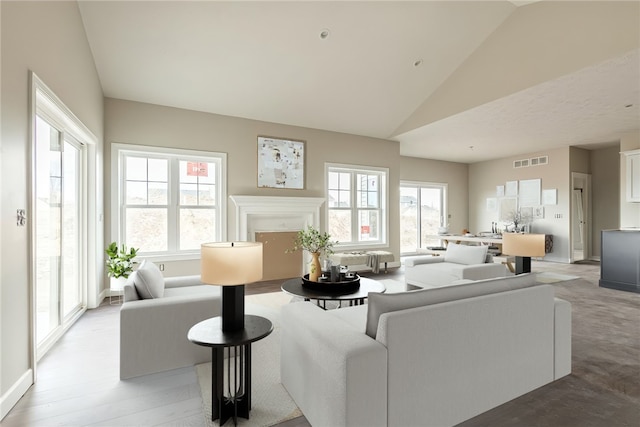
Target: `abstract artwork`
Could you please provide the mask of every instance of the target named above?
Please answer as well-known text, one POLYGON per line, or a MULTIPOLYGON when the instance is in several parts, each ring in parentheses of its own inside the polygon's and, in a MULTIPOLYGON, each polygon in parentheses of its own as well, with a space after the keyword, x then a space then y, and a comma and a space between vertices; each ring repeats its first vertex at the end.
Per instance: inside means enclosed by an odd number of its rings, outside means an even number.
POLYGON ((304 141, 297 141, 293 140, 259 136, 258 139, 258 187, 292 189, 304 189, 304 153, 305 145, 304 141))

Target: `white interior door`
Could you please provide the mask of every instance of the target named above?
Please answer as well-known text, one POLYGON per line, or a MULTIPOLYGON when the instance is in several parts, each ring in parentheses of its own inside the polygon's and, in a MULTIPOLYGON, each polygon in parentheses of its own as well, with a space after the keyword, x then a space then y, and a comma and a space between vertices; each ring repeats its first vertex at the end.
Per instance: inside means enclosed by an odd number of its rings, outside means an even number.
POLYGON ((571 208, 571 262, 577 262, 589 259, 590 253, 591 232, 590 227, 590 191, 591 177, 589 174, 577 173, 573 172, 572 177, 571 208))

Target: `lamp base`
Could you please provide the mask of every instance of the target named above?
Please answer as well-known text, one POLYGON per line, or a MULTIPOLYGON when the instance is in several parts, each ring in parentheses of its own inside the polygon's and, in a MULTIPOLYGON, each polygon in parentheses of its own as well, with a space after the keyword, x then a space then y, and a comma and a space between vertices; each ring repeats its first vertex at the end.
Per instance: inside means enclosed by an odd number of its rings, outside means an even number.
POLYGON ((515 269, 515 273, 516 275, 526 273, 530 273, 531 271, 531 257, 527 257, 517 256, 515 258, 516 264, 515 269))
POLYGON ((244 285, 240 285, 236 286, 222 286, 222 331, 229 332, 238 331, 244 329, 244 285))

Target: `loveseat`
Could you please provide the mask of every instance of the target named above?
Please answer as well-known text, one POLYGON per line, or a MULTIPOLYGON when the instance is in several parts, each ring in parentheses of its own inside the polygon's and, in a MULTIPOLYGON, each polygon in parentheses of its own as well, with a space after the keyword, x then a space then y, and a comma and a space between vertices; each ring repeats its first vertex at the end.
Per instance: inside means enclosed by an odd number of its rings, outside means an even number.
POLYGON ((325 311, 310 302, 291 303, 283 307, 281 313, 281 382, 313 427, 366 426, 452 426, 569 374, 571 370, 571 305, 555 297, 552 285, 536 284, 534 275, 520 275, 442 287, 391 294, 370 293, 367 305, 325 311))
POLYGON ((454 282, 462 280, 470 280, 474 281, 507 276, 507 269, 503 264, 493 262, 493 258, 488 252, 488 247, 484 245, 474 246, 449 243, 443 256, 434 256, 428 255, 424 256, 408 257, 404 260, 407 290, 447 286, 454 282))
POLYGON ((164 278, 156 265, 145 260, 129 277, 124 287, 124 301, 120 310, 120 378, 124 379, 211 361, 211 352, 208 348, 196 345, 188 341, 187 336, 188 330, 196 323, 221 314, 221 287, 202 284, 199 275, 168 278, 164 278))

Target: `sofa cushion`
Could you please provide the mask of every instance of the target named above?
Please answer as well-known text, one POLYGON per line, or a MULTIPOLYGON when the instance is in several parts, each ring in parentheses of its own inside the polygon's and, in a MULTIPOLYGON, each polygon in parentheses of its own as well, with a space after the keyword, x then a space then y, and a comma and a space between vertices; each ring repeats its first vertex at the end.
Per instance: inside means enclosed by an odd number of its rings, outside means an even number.
POLYGON ((176 296, 193 295, 221 295, 221 286, 214 286, 201 284, 196 286, 174 287, 165 287, 163 298, 167 298, 176 296))
POLYGON ((163 297, 165 288, 163 275, 155 264, 144 259, 135 273, 134 284, 139 296, 143 299, 159 298, 163 297))
POLYGON ((484 295, 528 287, 536 284, 535 275, 529 274, 522 274, 517 276, 504 277, 457 284, 445 287, 425 289, 392 294, 380 293, 369 293, 368 297, 366 330, 366 334, 375 339, 377 334, 379 318, 384 313, 402 310, 484 295))
POLYGON ((460 269, 453 267, 466 267, 464 266, 458 266, 457 264, 441 262, 443 263, 427 264, 417 265, 417 266, 405 269, 405 278, 408 283, 416 283, 421 284, 428 283, 428 285, 432 287, 441 286, 447 286, 452 282, 462 278, 462 273, 460 269))
POLYGON ((484 245, 476 246, 462 245, 450 243, 447 247, 444 257, 444 262, 449 262, 468 265, 485 263, 488 249, 488 246, 484 245))

